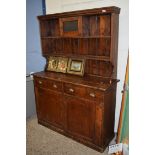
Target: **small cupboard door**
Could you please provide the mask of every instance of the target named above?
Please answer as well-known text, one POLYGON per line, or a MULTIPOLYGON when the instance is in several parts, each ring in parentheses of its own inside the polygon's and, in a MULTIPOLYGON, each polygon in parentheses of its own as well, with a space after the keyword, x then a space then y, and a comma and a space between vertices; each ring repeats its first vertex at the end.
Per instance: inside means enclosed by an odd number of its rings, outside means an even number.
POLYGON ((50 123, 58 127, 63 128, 64 121, 63 120, 63 113, 64 115, 63 106, 62 97, 62 93, 61 93, 46 89, 37 87, 35 93, 36 91, 37 108, 38 114, 38 118, 45 121, 50 123))
POLYGON ((85 101, 87 100, 80 99, 76 97, 68 96, 66 94, 65 99, 65 100, 67 108, 67 131, 72 135, 77 137, 87 139, 85 140, 93 141, 94 133, 94 127, 95 123, 94 119, 95 113, 95 103, 90 101, 85 101))
POLYGON ((70 37, 77 36, 81 36, 82 32, 82 16, 76 16, 78 17, 73 17, 61 18, 59 19, 60 29, 60 34, 61 36, 65 36, 69 37, 72 36, 70 37))

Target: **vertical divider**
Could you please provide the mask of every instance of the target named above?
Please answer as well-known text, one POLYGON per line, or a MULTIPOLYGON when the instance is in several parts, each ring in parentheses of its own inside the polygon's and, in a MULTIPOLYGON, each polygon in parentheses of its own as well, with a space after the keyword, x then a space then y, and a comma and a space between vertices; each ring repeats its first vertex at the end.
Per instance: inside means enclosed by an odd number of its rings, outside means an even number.
POLYGON ((80 54, 79 42, 79 36, 78 38, 78 49, 77 47, 78 52, 76 53, 80 54))
MULTIPOLYGON (((95 23, 96 27, 95 29, 96 29, 95 35, 98 35, 98 16, 96 14, 96 20, 95 21, 96 25, 95 23)), ((98 55, 98 41, 96 36, 96 40, 95 38, 96 42, 96 44, 95 44, 96 46, 95 51, 96 49, 95 54, 97 57, 98 55)), ((96 74, 98 74, 99 70, 98 61, 96 59, 96 74)))

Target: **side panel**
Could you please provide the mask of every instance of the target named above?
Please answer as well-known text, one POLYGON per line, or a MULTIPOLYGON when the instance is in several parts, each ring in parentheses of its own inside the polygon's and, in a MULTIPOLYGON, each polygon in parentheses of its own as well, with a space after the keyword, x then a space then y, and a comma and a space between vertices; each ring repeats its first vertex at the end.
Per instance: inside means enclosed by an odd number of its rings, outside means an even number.
POLYGON ((113 71, 112 78, 117 78, 117 66, 118 50, 118 39, 119 23, 119 15, 117 14, 112 13, 111 18, 111 46, 110 61, 112 62, 114 69, 113 67, 113 71))
POLYGON ((109 143, 110 141, 114 136, 114 127, 115 115, 115 111, 116 95, 116 85, 112 87, 111 88, 108 92, 107 91, 104 95, 104 108, 103 123, 103 140, 105 144, 109 143))

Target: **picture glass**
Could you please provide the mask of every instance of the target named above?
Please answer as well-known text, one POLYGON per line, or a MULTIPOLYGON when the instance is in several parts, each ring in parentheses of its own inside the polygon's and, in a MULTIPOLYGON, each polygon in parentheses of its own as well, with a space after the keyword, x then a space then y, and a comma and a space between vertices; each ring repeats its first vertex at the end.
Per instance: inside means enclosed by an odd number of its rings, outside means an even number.
POLYGON ((56 70, 57 66, 57 59, 50 58, 49 62, 48 63, 48 70, 56 70))
POLYGON ((57 71, 60 72, 61 72, 65 73, 67 68, 68 58, 62 58, 60 57, 59 59, 57 71))
POLYGON ((71 63, 71 69, 69 70, 74 71, 80 72, 81 71, 82 63, 81 61, 77 61, 73 60, 71 63))
POLYGON ((74 20, 72 21, 67 21, 63 22, 63 28, 64 32, 75 31, 79 30, 78 29, 78 20, 74 20))

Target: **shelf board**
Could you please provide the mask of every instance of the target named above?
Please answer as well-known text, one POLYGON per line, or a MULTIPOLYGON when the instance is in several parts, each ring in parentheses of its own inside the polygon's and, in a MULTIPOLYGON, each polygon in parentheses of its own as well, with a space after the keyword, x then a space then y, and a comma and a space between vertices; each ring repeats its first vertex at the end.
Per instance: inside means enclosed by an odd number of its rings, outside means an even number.
POLYGON ((77 36, 71 37, 67 36, 69 37, 65 36, 50 36, 46 37, 41 37, 41 39, 56 39, 61 38, 59 39, 64 38, 82 38, 80 39, 85 38, 89 38, 87 39, 92 38, 109 38, 112 36, 77 36))
POLYGON ((95 60, 102 60, 110 62, 108 61, 110 61, 110 57, 105 56, 101 56, 89 55, 79 55, 71 54, 67 54, 63 55, 65 54, 51 53, 53 54, 43 54, 44 56, 48 55, 49 57, 49 55, 54 56, 67 57, 71 57, 75 58, 73 57, 78 58, 90 59, 95 60))

